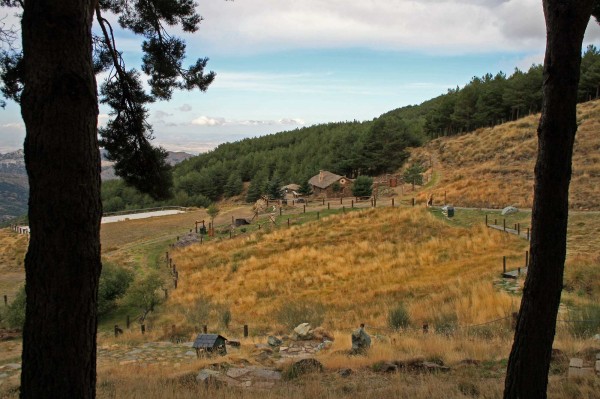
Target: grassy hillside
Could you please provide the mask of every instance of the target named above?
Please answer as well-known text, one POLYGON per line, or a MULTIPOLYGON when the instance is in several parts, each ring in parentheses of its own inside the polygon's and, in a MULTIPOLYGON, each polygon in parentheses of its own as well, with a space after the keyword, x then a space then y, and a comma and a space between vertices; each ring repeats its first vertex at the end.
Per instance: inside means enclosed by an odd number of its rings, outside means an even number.
MULTIPOLYGON (((24 259, 28 241, 28 237, 24 235, 19 235, 13 232, 9 229, 0 229, 0 298, 4 295, 8 296, 9 301, 13 300, 18 290, 23 284, 25 279, 24 268, 24 259)), ((3 302, 0 306, 4 306, 3 302)))
POLYGON ((211 245, 195 246, 177 251, 174 256, 180 275, 180 286, 171 297, 169 306, 182 309, 192 307, 199 298, 229 305, 236 324, 251 323, 264 327, 277 325, 274 315, 285 304, 306 302, 322 304, 326 309, 325 323, 331 328, 349 328, 361 322, 385 327, 389 310, 401 303, 406 305, 415 324, 452 317, 462 324, 470 324, 506 316, 517 306, 508 294, 492 289, 492 280, 498 273, 500 253, 512 260, 520 259, 525 249, 525 242, 481 227, 463 228, 452 227, 423 209, 395 209, 368 210, 333 216, 299 227, 278 230, 269 234, 255 233, 243 239, 227 240, 211 245))
MULTIPOLYGON (((466 393, 477 392, 479 397, 501 398, 503 376, 512 339, 509 314, 519 306, 519 284, 501 283, 498 278, 502 256, 507 256, 510 269, 522 264, 527 241, 483 227, 484 211, 461 210, 449 221, 434 209, 399 207, 348 211, 316 219, 314 213, 296 215, 298 223, 288 228, 286 222, 269 229, 263 222, 261 231, 237 232, 234 239, 223 238, 177 250, 167 247, 192 226, 193 221, 207 217, 203 211, 143 220, 133 220, 101 226, 104 259, 134 270, 137 278, 153 270, 168 275, 162 256, 168 248, 180 274, 179 289, 169 291, 169 299, 158 306, 147 321, 148 332, 142 336, 136 323, 119 338, 112 337, 112 325, 123 326, 125 315, 135 315, 124 300, 108 319, 103 319, 99 336, 98 397, 150 398, 207 396, 227 399, 269 397, 394 398, 465 397, 466 393), (255 344, 265 342, 267 333, 290 333, 280 315, 289 316, 296 304, 306 304, 322 316, 323 324, 336 338, 331 350, 317 355, 327 372, 278 384, 269 391, 208 390, 192 382, 199 369, 218 363, 230 366, 248 365, 286 369, 276 354, 265 362, 255 344), (189 341, 196 326, 204 324, 232 339, 241 336, 241 324, 249 324, 252 337, 241 339, 242 347, 223 358, 198 359, 182 355, 190 348, 150 343, 170 339, 175 332, 189 341), (417 358, 443 362, 452 368, 448 374, 376 373, 376 362, 417 358), (374 338, 374 346, 367 356, 349 357, 342 352, 350 347, 349 331, 363 321, 374 338), (410 319, 410 329, 398 332, 387 329, 389 312, 402 302, 410 319), (336 371, 346 368, 354 370, 351 378, 341 378, 336 371), (233 317, 228 328, 223 323, 223 315, 228 309, 233 317), (431 334, 419 333, 422 322, 429 322, 431 334), (502 321, 478 326, 496 318, 502 321)), ((597 266, 600 225, 600 213, 575 213, 569 223, 569 255, 560 320, 573 317, 571 310, 597 303, 600 296, 600 277, 597 266)), ((1 287, 16 286, 22 281, 22 260, 27 240, 4 228, 0 237, 4 256, 0 261, 11 266, 0 273, 1 287), (15 271, 17 279, 11 278, 7 271, 15 271)), ((549 398, 577 397, 594 398, 599 386, 594 378, 576 384, 565 377, 568 359, 552 365, 549 398)), ((555 346, 568 356, 586 356, 586 348, 595 345, 591 339, 576 337, 566 323, 559 323, 555 346)), ((0 364, 19 362, 20 342, 0 343, 0 364)), ((0 388, 0 396, 16 397, 17 374, 11 374, 10 380, 0 388)), ((245 215, 246 208, 223 210, 216 223, 224 226, 233 215, 245 215)), ((507 224, 528 224, 529 214, 523 212, 508 218, 507 224)), ((493 220, 500 214, 488 213, 493 220)))
MULTIPOLYGON (((428 172, 436 177, 437 183, 422 190, 418 199, 423 200, 432 192, 438 203, 443 197, 443 192, 447 191, 447 201, 456 205, 499 208, 509 205, 521 207, 531 207, 533 198, 534 165, 537 152, 537 138, 536 131, 540 115, 536 114, 516 121, 458 136, 441 138, 432 141, 422 148, 413 149, 410 162, 418 161, 428 165, 432 162, 433 166, 428 172)), ((600 137, 597 133, 600 128, 600 101, 593 101, 578 105, 578 118, 579 126, 576 138, 573 160, 573 173, 570 192, 570 208, 580 210, 600 210, 600 137)))

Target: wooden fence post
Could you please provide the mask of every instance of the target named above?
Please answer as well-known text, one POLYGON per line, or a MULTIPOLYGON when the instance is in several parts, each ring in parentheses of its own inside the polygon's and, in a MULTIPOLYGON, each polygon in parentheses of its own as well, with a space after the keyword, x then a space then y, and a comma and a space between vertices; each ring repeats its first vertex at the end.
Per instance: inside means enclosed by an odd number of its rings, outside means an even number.
POLYGON ((206 334, 207 334, 207 325, 203 325, 203 333, 206 334))
POLYGON ((394 204, 394 198, 392 198, 392 207, 393 209, 395 205, 394 204))
POLYGON ((351 207, 353 210, 354 206, 354 200, 351 200, 351 207))
POLYGON ((166 287, 164 290, 163 288, 165 299, 168 299, 168 290, 166 287))
POLYGON ((3 298, 4 298, 4 302, 5 306, 9 306, 8 305, 7 295, 4 295, 3 298))
POLYGON ((320 218, 320 215, 318 211, 317 213, 317 220, 321 219, 320 218))
POLYGON ((506 219, 503 219, 503 230, 506 231, 506 219))
POLYGON ((374 204, 374 200, 372 197, 371 199, 370 203, 371 201, 371 205, 373 208, 374 204))
POLYGON ((245 338, 247 338, 249 334, 248 329, 248 325, 245 324, 243 327, 243 334, 245 338))
POLYGON ((287 225, 289 228, 290 224, 290 220, 288 217, 287 221, 287 225))
POLYGON ((306 205, 303 205, 303 213, 306 213, 306 205))
POLYGON ((323 197, 322 200, 322 204, 324 207, 325 202, 323 197))
POLYGON ((506 273, 506 256, 503 256, 503 273, 506 273))
POLYGON ((412 201, 412 205, 414 208, 415 204, 415 199, 413 196, 412 201))
POLYGON ((485 225, 488 226, 488 216, 486 213, 485 218, 485 225))
POLYGON ((520 223, 517 223, 517 235, 521 236, 520 235, 520 223))
POLYGON ((145 334, 146 328, 145 330, 145 325, 143 324, 141 324, 141 331, 142 335, 145 334))

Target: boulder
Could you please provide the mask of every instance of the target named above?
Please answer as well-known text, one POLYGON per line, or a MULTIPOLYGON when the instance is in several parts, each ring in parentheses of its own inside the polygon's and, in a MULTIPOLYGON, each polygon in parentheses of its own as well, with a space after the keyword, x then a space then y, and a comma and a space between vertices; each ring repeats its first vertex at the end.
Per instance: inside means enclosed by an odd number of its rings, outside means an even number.
POLYGON ((205 384, 208 387, 220 388, 228 384, 222 380, 223 376, 217 371, 209 369, 202 369, 196 377, 196 382, 205 384))
POLYGON ((333 342, 329 340, 324 340, 323 342, 319 344, 316 348, 317 351, 326 350, 331 348, 333 344, 333 342))
POLYGON ((317 360, 313 358, 306 358, 298 361, 292 364, 286 372, 285 375, 287 379, 292 379, 304 374, 313 373, 318 373, 323 372, 323 367, 322 363, 317 360))
POLYGON ((356 353, 363 352, 370 348, 371 343, 371 339, 369 335, 365 331, 362 327, 354 331, 351 336, 352 342, 352 351, 356 353))
POLYGON ((345 378, 349 377, 352 373, 352 370, 347 368, 346 369, 342 369, 338 371, 339 376, 345 378))
POLYGON ((295 328, 294 327, 295 338, 299 340, 307 340, 312 339, 311 331, 311 327, 309 323, 302 323, 295 328))
POLYGON ((376 362, 373 366, 373 371, 378 372, 386 373, 390 373, 398 371, 398 367, 396 364, 384 361, 376 362))
POLYGON ((507 206, 509 207, 506 207, 502 210, 501 215, 505 216, 508 215, 518 213, 518 209, 516 207, 512 206, 507 206))
POLYGON ((450 370, 450 368, 446 366, 445 367, 441 361, 440 364, 423 360, 422 358, 417 358, 401 361, 395 361, 394 364, 399 368, 397 369, 405 371, 428 372, 446 372, 450 370))
POLYGON ((268 345, 272 346, 273 347, 277 347, 281 345, 282 344, 282 340, 274 336, 269 336, 267 340, 268 345))

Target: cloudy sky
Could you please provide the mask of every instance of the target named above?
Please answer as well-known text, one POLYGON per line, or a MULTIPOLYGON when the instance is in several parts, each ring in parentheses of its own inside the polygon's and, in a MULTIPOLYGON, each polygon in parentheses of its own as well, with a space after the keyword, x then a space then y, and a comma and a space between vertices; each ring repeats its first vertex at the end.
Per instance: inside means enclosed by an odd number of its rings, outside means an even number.
MULTIPOLYGON (((198 11, 204 18, 199 31, 192 35, 183 35, 187 42, 189 60, 209 56, 209 68, 217 73, 217 78, 206 93, 180 91, 170 101, 153 104, 150 110, 157 143, 170 150, 183 150, 196 153, 211 149, 220 143, 329 121, 368 120, 392 109, 421 102, 467 83, 472 76, 503 71, 509 74, 517 67, 523 69, 543 61, 545 31, 542 0, 236 0, 199 0, 198 11)), ((9 104, 4 111, 0 110, 0 153, 21 148, 25 130, 16 104, 9 104)), ((117 37, 119 49, 125 52, 127 66, 140 68, 140 40, 124 32, 118 32, 117 37)), ((600 44, 600 28, 591 20, 584 44, 600 44)), ((99 124, 106 123, 108 109, 101 109, 99 124)))

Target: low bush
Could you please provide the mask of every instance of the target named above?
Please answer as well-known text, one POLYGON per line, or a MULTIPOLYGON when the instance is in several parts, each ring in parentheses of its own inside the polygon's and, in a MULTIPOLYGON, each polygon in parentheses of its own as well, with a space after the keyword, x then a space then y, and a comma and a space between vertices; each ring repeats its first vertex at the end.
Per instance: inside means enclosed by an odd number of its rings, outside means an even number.
POLYGON ((388 326, 391 328, 396 330, 406 328, 410 325, 410 318, 409 314, 404 305, 404 304, 400 303, 394 308, 389 311, 388 316, 388 326))

